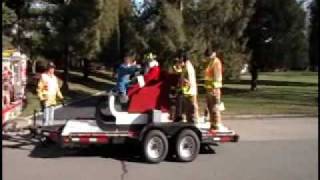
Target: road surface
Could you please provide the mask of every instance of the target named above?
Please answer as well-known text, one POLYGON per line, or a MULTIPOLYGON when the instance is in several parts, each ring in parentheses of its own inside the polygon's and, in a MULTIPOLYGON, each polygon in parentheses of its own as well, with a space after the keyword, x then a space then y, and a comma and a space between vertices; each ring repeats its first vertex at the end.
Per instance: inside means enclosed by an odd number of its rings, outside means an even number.
MULTIPOLYGON (((33 142, 20 139, 3 141, 3 180, 10 180, 90 180, 94 179, 127 180, 195 180, 278 180, 318 180, 318 118, 273 118, 242 120, 225 120, 226 124, 236 130, 240 135, 240 142, 222 144, 215 146, 199 155, 195 161, 190 163, 181 163, 175 162, 170 159, 159 164, 147 164, 142 161, 138 153, 130 146, 96 147, 81 149, 75 149, 63 150, 56 146, 42 147, 33 142)), ((92 107, 94 99, 83 103, 57 110, 57 117, 62 119, 67 118, 84 117, 88 118, 92 117, 94 111, 92 107)))

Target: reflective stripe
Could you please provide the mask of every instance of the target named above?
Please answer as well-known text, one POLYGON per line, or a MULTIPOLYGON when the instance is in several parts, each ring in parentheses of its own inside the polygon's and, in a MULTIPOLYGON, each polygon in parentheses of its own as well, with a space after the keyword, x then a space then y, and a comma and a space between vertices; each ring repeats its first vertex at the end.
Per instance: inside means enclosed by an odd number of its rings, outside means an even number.
POLYGON ((213 82, 214 89, 215 88, 222 88, 222 82, 218 82, 217 81, 213 82))
POLYGON ((184 95, 191 96, 192 94, 190 91, 190 86, 186 86, 182 87, 182 92, 184 95))
POLYGON ((222 138, 218 137, 213 137, 214 142, 215 141, 218 141, 222 138))
POLYGON ((213 59, 215 60, 211 60, 205 71, 205 88, 209 89, 216 88, 222 88, 222 72, 221 61, 217 58, 213 59))
POLYGON ((218 88, 222 88, 222 82, 214 81, 210 81, 206 80, 205 83, 205 88, 207 89, 218 88))
POLYGON ((182 73, 182 68, 178 67, 174 65, 173 68, 174 72, 177 73, 182 73))
POLYGON ((74 142, 80 142, 80 138, 72 138, 71 140, 74 142))
POLYGON ((89 138, 89 142, 97 142, 97 138, 89 138))

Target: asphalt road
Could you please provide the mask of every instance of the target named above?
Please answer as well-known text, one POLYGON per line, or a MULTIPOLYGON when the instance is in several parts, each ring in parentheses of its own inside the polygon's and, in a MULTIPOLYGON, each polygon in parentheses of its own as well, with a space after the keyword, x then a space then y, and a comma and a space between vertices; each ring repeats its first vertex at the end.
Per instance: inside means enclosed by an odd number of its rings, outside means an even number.
MULTIPOLYGON (((235 120, 226 120, 225 123, 240 134, 240 143, 226 143, 215 146, 199 155, 195 161, 190 163, 181 163, 175 162, 170 159, 159 164, 147 164, 142 161, 137 151, 131 146, 94 147, 83 149, 73 149, 63 150, 54 145, 42 147, 33 142, 22 139, 3 140, 3 180, 10 180, 90 180, 94 179, 127 180, 144 180, 148 179, 153 180, 163 179, 170 180, 211 180, 216 179, 225 180, 318 180, 318 118, 284 118, 270 119, 235 120)), ((57 110, 56 115, 57 119, 72 118, 92 118, 94 111, 92 107, 94 100, 57 110)))

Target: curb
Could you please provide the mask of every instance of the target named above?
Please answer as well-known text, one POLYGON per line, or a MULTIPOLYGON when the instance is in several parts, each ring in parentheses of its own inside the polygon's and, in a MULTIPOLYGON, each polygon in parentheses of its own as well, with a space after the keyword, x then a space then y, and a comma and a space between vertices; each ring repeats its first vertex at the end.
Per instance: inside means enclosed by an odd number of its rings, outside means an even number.
MULTIPOLYGON (((55 106, 54 110, 55 109, 56 110, 61 108, 65 106, 69 106, 69 105, 83 101, 95 96, 101 95, 101 94, 105 93, 105 91, 102 91, 98 92, 94 94, 80 99, 66 103, 64 106, 60 104, 61 105, 55 106)), ((34 115, 28 115, 30 116, 27 116, 22 118, 29 119, 30 119, 34 117, 34 115)), ((36 116, 42 115, 44 113, 42 112, 37 112, 35 115, 36 116)))
POLYGON ((258 114, 254 115, 224 115, 223 118, 226 119, 244 119, 262 118, 295 118, 312 117, 318 117, 318 115, 316 114, 279 114, 269 115, 261 114, 258 114))

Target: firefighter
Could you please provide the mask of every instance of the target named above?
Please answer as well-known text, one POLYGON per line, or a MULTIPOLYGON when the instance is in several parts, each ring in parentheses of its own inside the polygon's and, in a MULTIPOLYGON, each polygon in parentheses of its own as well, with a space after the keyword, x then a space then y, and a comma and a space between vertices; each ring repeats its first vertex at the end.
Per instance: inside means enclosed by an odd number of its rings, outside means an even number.
POLYGON ((180 75, 179 84, 178 82, 178 87, 180 90, 180 92, 178 95, 177 101, 176 114, 179 120, 179 117, 183 113, 182 112, 186 114, 186 118, 188 122, 196 122, 200 119, 199 118, 197 95, 197 90, 196 75, 195 70, 193 66, 186 53, 182 53, 179 58, 175 65, 173 67, 173 71, 178 74, 180 75), (179 102, 181 98, 179 98, 179 94, 181 95, 182 99, 182 102, 179 102))
POLYGON ((63 96, 60 90, 58 82, 58 78, 56 77, 54 73, 55 69, 55 65, 51 62, 49 64, 48 62, 47 70, 43 73, 41 75, 40 79, 38 83, 37 91, 39 99, 40 99, 41 105, 43 109, 44 114, 43 115, 43 124, 44 126, 51 125, 53 124, 54 118, 54 108, 57 104, 57 97, 63 102, 64 97, 63 96))
POLYGON ((208 112, 209 110, 209 116, 211 124, 211 128, 216 129, 222 131, 227 131, 228 129, 222 124, 221 113, 224 109, 223 103, 221 101, 222 76, 222 71, 223 71, 222 67, 222 63, 220 59, 216 56, 216 52, 208 50, 207 52, 207 56, 209 56, 207 63, 208 63, 207 67, 206 67, 204 75, 205 83, 205 88, 207 92, 206 94, 207 108, 208 112))

